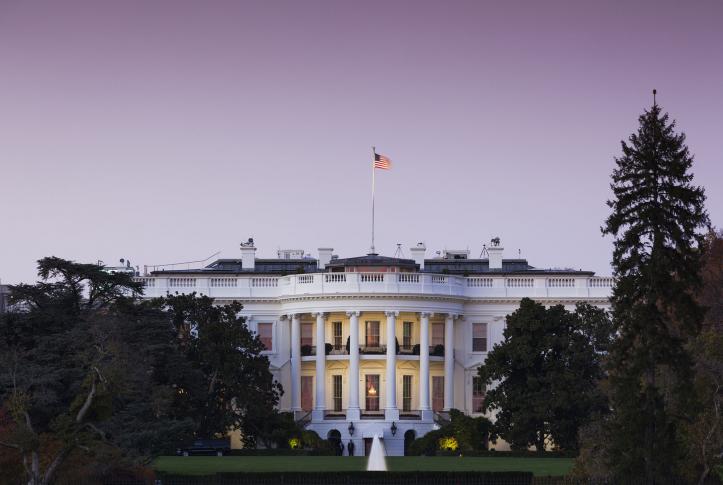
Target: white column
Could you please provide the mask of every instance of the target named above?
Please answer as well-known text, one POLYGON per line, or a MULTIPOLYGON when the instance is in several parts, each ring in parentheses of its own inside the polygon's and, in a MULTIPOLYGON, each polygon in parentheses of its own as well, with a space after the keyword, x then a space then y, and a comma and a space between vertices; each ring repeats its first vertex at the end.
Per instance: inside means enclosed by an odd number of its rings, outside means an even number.
POLYGON ((455 314, 447 314, 445 322, 444 355, 444 410, 448 411, 454 407, 453 397, 454 395, 454 344, 454 322, 455 314))
POLYGON ((293 412, 301 411, 300 400, 300 385, 301 367, 300 344, 301 340, 300 329, 300 318, 298 314, 294 314, 290 316, 291 324, 291 408, 293 412))
POLYGON ((387 318, 386 323, 387 328, 386 337, 387 342, 386 363, 386 398, 385 419, 388 421, 396 421, 400 418, 396 400, 396 341, 395 336, 396 318, 399 312, 384 312, 387 318))
POLYGON ((317 420, 323 420, 325 407, 325 369, 326 365, 325 358, 325 313, 316 313, 316 400, 315 407, 312 415, 312 419, 317 420))
POLYGON ((349 364, 349 402, 347 412, 347 420, 351 421, 360 419, 359 395, 359 320, 360 312, 356 311, 346 313, 350 318, 350 341, 349 364))
POLYGON ((430 384, 429 361, 429 321, 430 313, 422 312, 420 315, 421 328, 420 333, 420 387, 420 394, 419 401, 422 414, 422 419, 432 419, 431 408, 429 402, 430 393, 429 392, 430 384))

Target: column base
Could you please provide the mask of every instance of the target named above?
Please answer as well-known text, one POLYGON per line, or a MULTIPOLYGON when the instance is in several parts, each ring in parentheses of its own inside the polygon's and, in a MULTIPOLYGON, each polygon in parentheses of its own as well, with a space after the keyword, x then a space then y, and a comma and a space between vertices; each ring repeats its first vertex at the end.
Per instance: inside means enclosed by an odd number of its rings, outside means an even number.
POLYGON ((325 409, 313 409, 312 412, 312 420, 315 421, 320 421, 324 419, 324 417, 325 409))
POLYGON ((399 419, 399 412, 398 408, 386 408, 385 411, 385 420, 388 421, 398 421, 399 419))
POLYGON ((361 418, 360 408, 349 408, 348 410, 347 408, 346 419, 348 421, 359 421, 361 418))
POLYGON ((421 414, 421 420, 424 421, 433 421, 434 417, 434 411, 430 409, 422 409, 424 410, 420 410, 421 414))

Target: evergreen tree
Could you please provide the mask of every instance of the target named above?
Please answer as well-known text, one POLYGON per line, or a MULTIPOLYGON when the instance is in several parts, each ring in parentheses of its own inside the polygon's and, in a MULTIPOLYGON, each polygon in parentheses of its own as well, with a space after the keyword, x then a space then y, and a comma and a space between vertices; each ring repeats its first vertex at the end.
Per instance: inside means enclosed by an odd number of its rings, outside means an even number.
POLYGON ((611 404, 614 414, 609 430, 608 462, 614 472, 620 477, 645 479, 649 482, 668 479, 676 472, 676 464, 682 455, 679 437, 679 424, 691 407, 692 359, 685 349, 686 340, 699 332, 703 312, 693 296, 700 287, 701 249, 709 220, 704 208, 704 190, 692 184, 691 168, 693 160, 685 143, 685 134, 675 132, 674 124, 656 103, 639 118, 639 130, 622 143, 622 156, 616 159, 617 166, 612 175, 613 200, 607 202, 612 209, 602 233, 614 235, 613 267, 616 281, 612 299, 614 325, 618 336, 611 350, 610 363, 611 404))

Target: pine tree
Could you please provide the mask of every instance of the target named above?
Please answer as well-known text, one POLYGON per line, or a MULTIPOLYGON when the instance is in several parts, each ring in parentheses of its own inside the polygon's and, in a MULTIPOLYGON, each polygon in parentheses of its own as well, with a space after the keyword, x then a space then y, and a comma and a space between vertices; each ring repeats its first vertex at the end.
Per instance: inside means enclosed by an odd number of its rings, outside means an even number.
POLYGON ((680 423, 692 408, 692 360, 685 348, 686 341, 699 333, 704 312, 694 298, 700 287, 701 250, 709 220, 704 207, 705 196, 702 188, 692 185, 692 157, 685 143, 685 134, 675 132, 675 123, 655 103, 639 117, 639 130, 622 143, 622 156, 616 159, 617 166, 612 175, 613 200, 607 202, 612 210, 602 232, 614 236, 613 266, 616 283, 612 296, 613 318, 618 337, 610 352, 610 398, 614 414, 609 430, 608 461, 615 475, 643 479, 649 483, 666 480, 676 473, 682 454, 679 436, 680 423))

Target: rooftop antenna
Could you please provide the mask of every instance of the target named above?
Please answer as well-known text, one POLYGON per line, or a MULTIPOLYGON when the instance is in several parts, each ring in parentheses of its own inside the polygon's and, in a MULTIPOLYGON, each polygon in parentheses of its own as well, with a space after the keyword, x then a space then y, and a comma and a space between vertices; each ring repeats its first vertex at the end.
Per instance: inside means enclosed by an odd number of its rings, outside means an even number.
POLYGON ((483 243, 482 250, 480 254, 480 259, 483 259, 483 256, 488 256, 488 252, 486 246, 487 245, 483 243))
POLYGON ((518 248, 518 258, 521 258, 521 249, 518 248))
POLYGON ((654 107, 657 103, 656 102, 656 98, 657 90, 655 89, 653 89, 653 95, 654 107))
POLYGON ((397 247, 394 256, 396 258, 404 258, 404 254, 402 249, 402 245, 401 243, 397 243, 396 245, 397 247))

